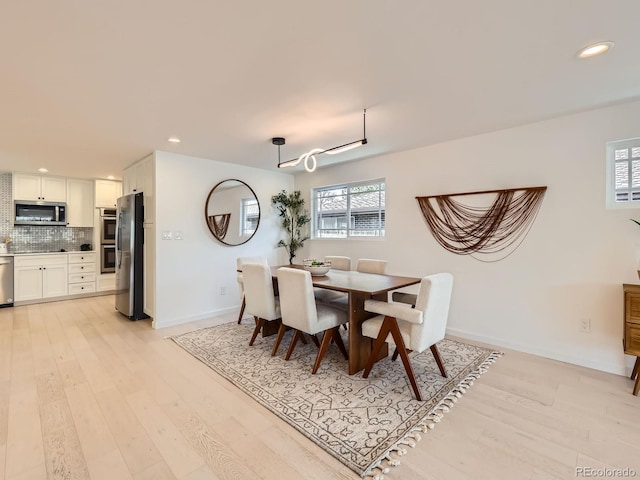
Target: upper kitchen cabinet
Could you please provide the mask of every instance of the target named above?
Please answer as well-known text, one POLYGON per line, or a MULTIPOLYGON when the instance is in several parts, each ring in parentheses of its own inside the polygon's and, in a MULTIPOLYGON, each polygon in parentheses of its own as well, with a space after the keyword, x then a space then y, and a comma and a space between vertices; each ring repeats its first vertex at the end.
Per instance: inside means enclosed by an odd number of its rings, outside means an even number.
POLYGON ((66 178, 62 177, 55 177, 18 173, 13 173, 13 200, 49 201, 54 202, 66 202, 66 178))
POLYGON ((94 197, 93 188, 93 181, 89 180, 71 179, 67 179, 67 196, 66 200, 67 206, 67 221, 69 227, 93 227, 93 222, 94 218, 93 211, 93 201, 94 197))
POLYGON ((95 180, 95 206, 98 208, 115 208, 117 199, 122 195, 122 183, 117 181, 103 180, 95 180))
POLYGON ((154 156, 150 155, 123 171, 123 195, 138 193, 142 192, 144 197, 145 223, 154 223, 154 211, 155 213, 154 203, 155 199, 154 194, 154 183, 155 179, 154 170, 154 156))

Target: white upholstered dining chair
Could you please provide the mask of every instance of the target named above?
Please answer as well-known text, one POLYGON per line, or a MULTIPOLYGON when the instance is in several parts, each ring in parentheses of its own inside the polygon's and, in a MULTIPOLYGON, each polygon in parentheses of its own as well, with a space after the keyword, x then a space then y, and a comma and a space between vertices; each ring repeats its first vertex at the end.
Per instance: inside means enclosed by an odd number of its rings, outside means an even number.
POLYGON ((326 256, 324 260, 326 262, 331 262, 331 268, 333 269, 347 271, 351 270, 351 258, 344 256, 326 256))
POLYGON ((379 315, 362 322, 362 335, 376 339, 362 377, 367 378, 382 347, 385 342, 395 344, 396 350, 393 361, 399 354, 416 397, 420 402, 422 399, 408 355, 410 351, 422 352, 429 347, 443 377, 448 376, 436 345, 445 335, 453 283, 453 276, 447 272, 427 276, 422 279, 414 308, 407 304, 399 303, 391 303, 375 300, 365 300, 365 310, 379 315))
POLYGON ((282 322, 274 348, 276 350, 283 337, 287 326, 295 330, 288 350, 285 359, 289 360, 297 342, 305 333, 311 335, 313 340, 319 332, 325 332, 317 354, 312 373, 315 374, 329 345, 333 340, 347 360, 348 355, 339 331, 339 326, 348 321, 347 313, 340 309, 324 304, 316 304, 314 296, 311 276, 308 271, 288 268, 280 268, 277 272, 282 322))
POLYGON ((371 259, 359 259, 357 263, 356 270, 363 273, 385 274, 387 261, 383 260, 371 259))
MULTIPOLYGON (((337 307, 346 311, 348 307, 348 296, 346 293, 320 288, 314 288, 314 295, 317 301, 337 307)), ((335 270, 350 271, 351 269, 351 258, 344 256, 326 256, 324 260, 331 262, 331 269, 335 270)))
POLYGON ((241 300, 242 301, 237 323, 240 324, 242 320, 244 313, 246 305, 244 294, 243 273, 243 266, 245 263, 260 264, 267 265, 267 260, 265 257, 257 256, 250 256, 246 257, 237 257, 237 281, 239 289, 241 300))
MULTIPOLYGON (((256 324, 249 345, 252 346, 258 334, 266 322, 281 319, 279 300, 274 295, 273 282, 270 267, 262 264, 253 264, 247 263, 243 265, 243 276, 244 290, 247 310, 254 315, 256 324)), ((272 357, 276 353, 277 347, 272 350, 272 357)))

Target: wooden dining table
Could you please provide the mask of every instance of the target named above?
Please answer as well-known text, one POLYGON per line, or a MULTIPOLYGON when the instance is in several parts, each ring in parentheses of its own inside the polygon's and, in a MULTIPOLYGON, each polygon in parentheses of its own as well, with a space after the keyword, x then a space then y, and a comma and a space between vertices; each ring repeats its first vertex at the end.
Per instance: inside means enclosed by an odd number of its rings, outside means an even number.
MULTIPOLYGON (((330 270, 325 276, 312 276, 312 286, 347 293, 348 295, 348 322, 349 326, 348 343, 349 360, 348 365, 348 373, 352 375, 364 369, 372 349, 373 339, 362 336, 361 325, 364 320, 376 315, 364 310, 364 300, 371 299, 387 301, 388 292, 397 289, 420 283, 422 278, 382 274, 373 274, 354 271, 330 270)), ((271 272, 274 279, 274 286, 277 285, 277 269, 284 267, 303 269, 302 265, 282 265, 271 267, 271 272)), ((386 343, 377 360, 385 357, 389 354, 386 343)))

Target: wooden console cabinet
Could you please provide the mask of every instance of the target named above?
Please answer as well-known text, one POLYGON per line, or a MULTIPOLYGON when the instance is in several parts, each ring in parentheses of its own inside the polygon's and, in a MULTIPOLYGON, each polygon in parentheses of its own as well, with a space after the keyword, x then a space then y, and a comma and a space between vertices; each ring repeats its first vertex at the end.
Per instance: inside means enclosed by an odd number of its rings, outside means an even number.
POLYGON ((640 285, 623 284, 625 304, 624 313, 624 338, 623 343, 625 354, 636 356, 635 364, 630 378, 636 380, 633 392, 637 396, 640 389, 640 295, 640 285))

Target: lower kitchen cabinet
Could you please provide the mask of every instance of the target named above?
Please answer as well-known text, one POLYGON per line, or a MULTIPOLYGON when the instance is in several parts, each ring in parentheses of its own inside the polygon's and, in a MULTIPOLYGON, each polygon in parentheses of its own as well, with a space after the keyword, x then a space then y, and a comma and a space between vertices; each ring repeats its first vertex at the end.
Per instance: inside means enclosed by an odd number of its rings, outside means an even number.
POLYGON ((69 253, 69 272, 68 270, 69 295, 92 293, 96 291, 96 256, 95 252, 83 252, 81 253, 69 253))
POLYGON ((41 299, 68 295, 68 269, 67 254, 62 255, 22 256, 16 256, 14 260, 14 298, 16 302, 41 299))

